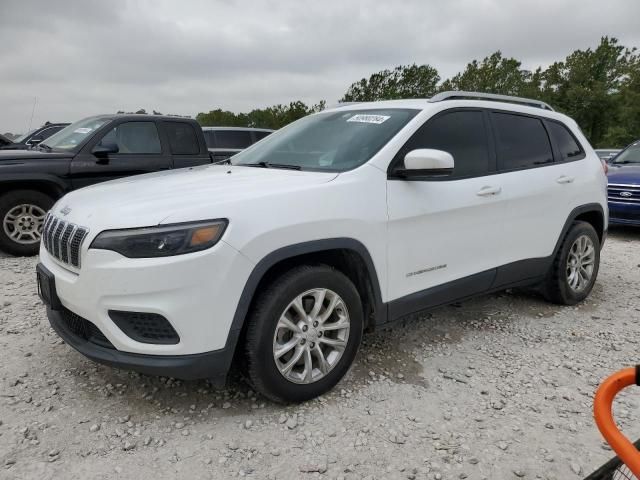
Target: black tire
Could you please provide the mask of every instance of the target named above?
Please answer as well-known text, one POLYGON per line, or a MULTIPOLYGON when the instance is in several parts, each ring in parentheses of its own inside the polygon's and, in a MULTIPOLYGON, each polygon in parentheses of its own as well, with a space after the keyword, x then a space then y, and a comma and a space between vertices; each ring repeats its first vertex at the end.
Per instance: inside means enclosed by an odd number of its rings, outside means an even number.
POLYGON ((362 337, 363 327, 363 311, 360 297, 354 285, 345 275, 333 268, 325 265, 295 267, 279 277, 258 294, 253 307, 249 314, 245 345, 244 372, 255 389, 265 396, 279 403, 300 402, 314 398, 332 389, 346 373, 353 362, 362 337), (273 342, 278 320, 289 304, 299 295, 309 290, 320 288, 329 289, 341 297, 348 312, 350 323, 350 328, 346 346, 339 360, 325 376, 311 383, 302 384, 291 381, 281 374, 276 364, 273 352, 273 342))
POLYGON ((543 292, 546 299, 551 302, 563 305, 574 305, 584 300, 590 293, 596 280, 599 269, 600 255, 600 241, 597 233, 592 225, 586 222, 580 221, 576 221, 572 225, 566 235, 554 259, 551 269, 543 287, 543 292), (569 277, 567 264, 570 251, 577 239, 585 234, 592 242, 595 250, 594 265, 592 274, 585 288, 579 291, 572 289, 569 284, 569 277))
POLYGON ((38 253, 40 244, 39 240, 32 243, 22 243, 15 241, 9 236, 5 230, 5 219, 8 213, 17 206, 22 204, 33 205, 46 212, 50 209, 54 202, 52 198, 41 192, 33 190, 15 190, 0 196, 0 250, 13 255, 20 256, 32 256, 38 253))

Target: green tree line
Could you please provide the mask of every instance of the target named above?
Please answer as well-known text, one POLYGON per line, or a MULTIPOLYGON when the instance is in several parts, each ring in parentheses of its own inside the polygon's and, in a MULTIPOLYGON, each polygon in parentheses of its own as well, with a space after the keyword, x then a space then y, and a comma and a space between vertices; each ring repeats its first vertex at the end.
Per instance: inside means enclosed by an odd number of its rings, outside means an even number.
MULTIPOLYGON (((597 47, 574 51, 563 60, 555 62, 546 68, 539 67, 532 71, 523 68, 520 60, 504 57, 499 50, 481 60, 474 60, 467 64, 464 70, 450 78, 442 80, 436 68, 427 64, 402 65, 378 72, 351 84, 340 101, 355 102, 410 98, 428 98, 441 91, 454 90, 477 91, 520 96, 542 100, 575 119, 594 147, 621 147, 640 137, 640 58, 634 49, 619 44, 616 38, 603 37, 597 47)), ((294 120, 325 108, 325 101, 309 106, 299 100, 286 105, 280 105, 238 114, 220 109, 198 114, 196 118, 203 126, 249 126, 269 128, 279 128, 294 120)))

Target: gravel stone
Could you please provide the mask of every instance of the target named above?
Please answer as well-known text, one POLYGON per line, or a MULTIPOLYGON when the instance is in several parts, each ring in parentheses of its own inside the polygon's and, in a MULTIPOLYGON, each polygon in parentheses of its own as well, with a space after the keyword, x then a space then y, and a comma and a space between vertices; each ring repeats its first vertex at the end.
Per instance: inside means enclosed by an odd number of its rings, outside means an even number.
MULTIPOLYGON (((117 477, 149 480, 174 475, 186 478, 309 479, 455 479, 584 478, 615 455, 602 441, 592 419, 593 393, 603 378, 636 359, 640 338, 640 297, 633 286, 640 284, 640 230, 611 229, 604 247, 598 282, 588 300, 573 307, 554 306, 527 292, 508 290, 408 317, 403 322, 365 335, 356 362, 337 387, 320 398, 298 405, 277 405, 260 396, 233 373, 226 388, 203 381, 186 381, 127 372, 91 362, 64 343, 51 328, 35 289, 34 272, 38 258, 14 258, 0 253, 0 349, 6 361, 0 362, 0 471, 10 478, 61 477, 72 479, 117 477)), ((640 405, 633 392, 623 393, 615 405, 616 420, 629 438, 640 438, 640 425, 634 414, 640 405)))

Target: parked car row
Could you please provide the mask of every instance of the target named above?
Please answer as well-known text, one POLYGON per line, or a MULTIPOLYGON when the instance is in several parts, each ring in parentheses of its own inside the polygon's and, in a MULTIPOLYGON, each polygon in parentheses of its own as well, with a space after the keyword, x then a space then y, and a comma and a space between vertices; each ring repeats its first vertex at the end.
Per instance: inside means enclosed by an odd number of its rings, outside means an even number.
POLYGON ((16 255, 32 255, 38 252, 45 214, 57 199, 69 191, 103 181, 162 170, 195 166, 222 161, 268 135, 272 130, 260 129, 208 127, 203 130, 196 121, 180 117, 114 114, 89 117, 66 127, 62 124, 49 124, 17 140, 19 147, 0 150, 0 218, 2 225, 0 232, 0 250, 16 255))

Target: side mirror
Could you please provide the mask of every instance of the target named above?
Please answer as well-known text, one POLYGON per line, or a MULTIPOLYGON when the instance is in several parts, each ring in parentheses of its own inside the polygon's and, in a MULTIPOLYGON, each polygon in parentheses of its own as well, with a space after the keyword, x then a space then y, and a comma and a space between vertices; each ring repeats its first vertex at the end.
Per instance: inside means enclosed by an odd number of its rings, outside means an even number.
POLYGON ((404 168, 400 169, 396 169, 395 173, 401 177, 447 176, 453 172, 454 166, 454 157, 449 153, 444 151, 432 149, 416 149, 407 153, 404 159, 404 168))
POLYGON ((108 143, 106 144, 100 144, 95 146, 92 151, 94 155, 99 157, 104 156, 111 154, 115 154, 119 152, 119 148, 117 144, 113 143, 108 143))

